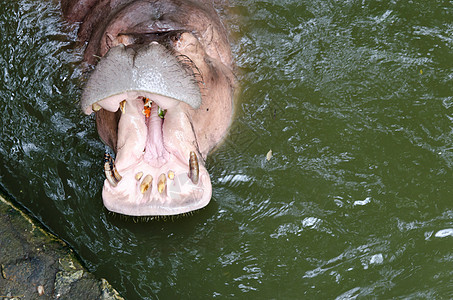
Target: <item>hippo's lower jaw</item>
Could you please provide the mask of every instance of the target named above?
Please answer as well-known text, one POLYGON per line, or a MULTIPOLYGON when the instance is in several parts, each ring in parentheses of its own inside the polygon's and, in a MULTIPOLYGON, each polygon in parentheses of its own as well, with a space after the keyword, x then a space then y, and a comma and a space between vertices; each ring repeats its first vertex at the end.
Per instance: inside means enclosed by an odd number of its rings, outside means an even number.
MULTIPOLYGON (((211 184, 209 175, 202 161, 198 162, 197 148, 193 145, 194 137, 187 134, 187 129, 191 127, 188 119, 178 106, 168 109, 163 120, 158 114, 158 105, 155 100, 151 106, 149 113, 142 113, 144 107, 143 98, 127 99, 122 107, 122 111, 118 127, 118 147, 115 166, 120 177, 116 179, 114 173, 107 171, 102 194, 105 207, 111 211, 127 215, 142 216, 172 215, 181 214, 202 208, 209 203, 211 196, 211 184)), ((114 166, 106 161, 106 169, 114 166)), ((162 97, 157 97, 162 102, 162 97)))
MULTIPOLYGON (((141 216, 177 215, 202 208, 209 203, 212 191, 209 175, 203 163, 203 158, 199 152, 197 140, 188 111, 195 109, 201 104, 201 96, 197 82, 194 78, 191 69, 185 68, 183 64, 162 45, 156 43, 152 43, 137 51, 127 48, 122 45, 111 49, 100 61, 90 78, 82 96, 82 106, 87 114, 92 110, 97 111, 102 124, 98 129, 102 138, 104 130, 115 131, 111 143, 116 153, 116 161, 106 158, 104 169, 106 174, 102 195, 105 207, 110 211, 126 215, 141 216), (165 116, 159 116, 159 110, 165 111, 165 116)), ((113 135, 109 132, 104 135, 113 135)))

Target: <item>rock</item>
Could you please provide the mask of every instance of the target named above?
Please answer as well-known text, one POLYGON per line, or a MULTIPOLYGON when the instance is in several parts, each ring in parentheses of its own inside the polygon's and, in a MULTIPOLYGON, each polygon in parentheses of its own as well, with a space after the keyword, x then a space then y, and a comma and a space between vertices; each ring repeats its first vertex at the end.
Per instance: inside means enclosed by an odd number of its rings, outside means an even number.
POLYGON ((85 269, 77 259, 69 246, 60 239, 47 231, 36 221, 0 195, 0 299, 7 299, 124 299, 110 285, 105 279, 99 279, 85 269))

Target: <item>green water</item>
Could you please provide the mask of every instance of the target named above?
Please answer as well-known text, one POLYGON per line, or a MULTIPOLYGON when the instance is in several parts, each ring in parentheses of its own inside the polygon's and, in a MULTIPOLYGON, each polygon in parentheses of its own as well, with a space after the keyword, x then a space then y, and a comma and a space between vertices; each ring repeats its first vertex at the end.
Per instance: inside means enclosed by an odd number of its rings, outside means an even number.
POLYGON ((93 118, 82 115, 79 109, 81 78, 81 52, 74 48, 75 28, 69 28, 61 21, 57 7, 42 1, 3 1, 0 5, 0 129, 0 187, 74 248, 89 269, 108 280, 128 299, 243 298, 310 299, 399 298, 436 299, 453 298, 453 3, 449 1, 233 1, 220 12, 230 33, 241 89, 237 115, 228 139, 206 162, 213 184, 213 200, 207 208, 187 218, 138 224, 111 216, 103 208, 101 200, 103 146, 96 134, 93 118), (271 148, 274 153, 267 163, 266 154, 271 148))

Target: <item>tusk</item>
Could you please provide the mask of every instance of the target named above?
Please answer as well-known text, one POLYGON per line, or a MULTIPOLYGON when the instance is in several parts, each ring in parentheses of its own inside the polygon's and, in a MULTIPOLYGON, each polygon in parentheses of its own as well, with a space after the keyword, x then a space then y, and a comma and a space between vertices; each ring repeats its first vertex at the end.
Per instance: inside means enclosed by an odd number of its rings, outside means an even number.
POLYGON ((107 153, 105 153, 104 156, 104 171, 106 178, 110 183, 112 186, 116 187, 119 181, 121 181, 122 177, 118 172, 115 166, 113 158, 107 153))
POLYGON ((113 174, 114 176, 117 181, 117 182, 121 181, 122 177, 117 170, 113 160, 112 158, 112 168, 113 174))
POLYGON ((153 179, 152 175, 147 174, 140 185, 140 192, 143 194, 148 190, 152 183, 153 179))
POLYGON ((101 106, 97 103, 93 103, 92 106, 92 110, 96 112, 100 110, 101 108, 101 106))
POLYGON ((120 105, 119 105, 123 115, 124 113, 125 115, 126 110, 125 112, 126 100, 124 100, 120 102, 120 105))
POLYGON ((112 186, 116 187, 118 182, 116 180, 113 176, 110 164, 108 161, 104 163, 104 171, 106 178, 112 186))
POLYGON ((158 192, 161 194, 163 193, 166 187, 166 176, 165 174, 161 174, 158 179, 158 185, 157 183, 158 188, 158 192))
POLYGON ((197 156, 194 151, 191 151, 190 153, 189 166, 189 177, 194 184, 198 184, 199 178, 199 166, 197 156))

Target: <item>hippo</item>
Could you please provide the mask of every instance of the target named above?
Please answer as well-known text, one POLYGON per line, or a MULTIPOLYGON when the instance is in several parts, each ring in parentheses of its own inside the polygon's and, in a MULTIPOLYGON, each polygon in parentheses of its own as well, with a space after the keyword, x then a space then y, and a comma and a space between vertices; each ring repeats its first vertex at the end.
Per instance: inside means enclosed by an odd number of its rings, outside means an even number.
POLYGON ((205 207, 210 201, 212 194, 211 180, 205 165, 206 156, 224 139, 232 120, 234 101, 235 81, 231 51, 226 32, 210 0, 61 0, 63 15, 69 22, 78 23, 78 39, 84 46, 84 60, 92 67, 81 97, 81 108, 85 114, 95 113, 97 130, 101 139, 112 151, 104 155, 104 170, 106 178, 102 190, 103 204, 109 211, 127 216, 168 216, 184 214, 205 207))

